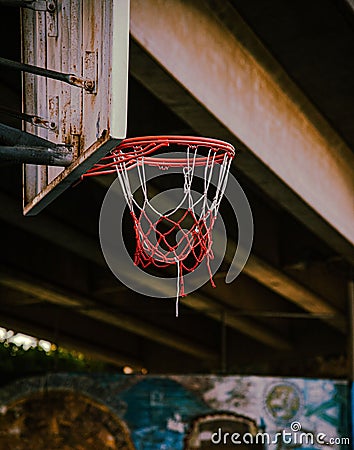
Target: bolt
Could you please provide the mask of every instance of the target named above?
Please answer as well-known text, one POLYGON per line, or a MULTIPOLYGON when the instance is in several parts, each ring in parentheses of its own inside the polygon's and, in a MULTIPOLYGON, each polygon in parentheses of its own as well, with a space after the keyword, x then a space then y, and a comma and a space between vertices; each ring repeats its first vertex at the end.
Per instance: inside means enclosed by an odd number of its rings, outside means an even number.
POLYGON ((85 90, 89 91, 93 91, 95 87, 95 82, 92 80, 87 80, 85 81, 84 82, 84 86, 85 90))
POLYGON ((48 12, 53 13, 56 9, 56 5, 54 1, 51 1, 47 2, 47 8, 48 12))

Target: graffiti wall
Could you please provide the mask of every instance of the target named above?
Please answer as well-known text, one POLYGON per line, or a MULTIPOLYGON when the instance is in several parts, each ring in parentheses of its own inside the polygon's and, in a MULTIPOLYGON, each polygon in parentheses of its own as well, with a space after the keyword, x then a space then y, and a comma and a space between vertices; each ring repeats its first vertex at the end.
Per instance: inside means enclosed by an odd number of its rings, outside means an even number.
POLYGON ((338 381, 278 378, 226 376, 133 376, 57 374, 17 381, 0 389, 0 448, 34 449, 38 450, 51 448, 72 449, 96 449, 177 450, 182 449, 239 448, 270 449, 323 448, 350 449, 349 395, 347 383, 338 381))

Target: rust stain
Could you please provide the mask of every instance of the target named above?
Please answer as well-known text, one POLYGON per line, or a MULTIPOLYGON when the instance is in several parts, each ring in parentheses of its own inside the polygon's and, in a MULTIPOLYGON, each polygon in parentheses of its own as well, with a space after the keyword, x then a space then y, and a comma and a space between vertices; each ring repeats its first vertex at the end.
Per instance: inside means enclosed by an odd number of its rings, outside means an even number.
POLYGON ((85 2, 85 6, 86 10, 85 13, 85 17, 87 17, 88 29, 86 30, 87 34, 87 50, 91 50, 91 51, 95 49, 95 35, 97 31, 96 16, 96 10, 97 4, 98 3, 93 0, 88 0, 85 2), (95 6, 96 3, 96 8, 95 6))
POLYGON ((80 134, 76 134, 72 133, 71 135, 72 137, 73 155, 75 159, 80 155, 81 149, 81 143, 80 134))

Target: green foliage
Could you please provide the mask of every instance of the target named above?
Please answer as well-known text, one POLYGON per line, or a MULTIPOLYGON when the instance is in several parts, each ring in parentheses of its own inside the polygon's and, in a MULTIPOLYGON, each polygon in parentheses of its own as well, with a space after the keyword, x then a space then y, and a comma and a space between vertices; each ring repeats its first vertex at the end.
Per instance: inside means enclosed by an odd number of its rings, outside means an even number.
POLYGON ((12 343, 0 343, 0 381, 6 381, 14 378, 51 372, 93 372, 112 371, 112 366, 99 361, 93 360, 78 352, 66 350, 60 347, 53 346, 53 349, 47 352, 40 347, 31 348, 27 350, 12 343))

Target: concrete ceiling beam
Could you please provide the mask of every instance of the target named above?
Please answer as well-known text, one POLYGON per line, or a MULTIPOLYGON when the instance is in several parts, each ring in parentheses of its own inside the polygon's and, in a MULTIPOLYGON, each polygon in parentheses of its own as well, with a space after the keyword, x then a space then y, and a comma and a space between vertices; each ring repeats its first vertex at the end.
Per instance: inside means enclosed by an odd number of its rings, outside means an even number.
POLYGON ((229 140, 243 151, 235 161, 238 168, 268 195, 349 260, 354 261, 354 231, 352 225, 354 221, 353 198, 354 160, 352 152, 301 92, 228 2, 207 0, 188 2, 180 0, 131 0, 131 34, 133 38, 130 66, 133 76, 162 101, 198 133, 229 140))

